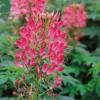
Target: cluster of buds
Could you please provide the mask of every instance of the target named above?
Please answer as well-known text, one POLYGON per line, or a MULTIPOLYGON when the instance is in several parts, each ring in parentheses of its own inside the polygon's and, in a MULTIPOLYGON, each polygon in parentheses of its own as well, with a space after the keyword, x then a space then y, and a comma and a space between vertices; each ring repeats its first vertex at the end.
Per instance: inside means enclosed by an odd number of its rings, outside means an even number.
POLYGON ((74 41, 74 43, 79 41, 76 41, 80 39, 79 38, 83 35, 81 31, 86 25, 87 21, 88 16, 87 18, 87 12, 86 14, 85 8, 83 4, 73 4, 69 5, 68 7, 66 7, 63 15, 62 18, 64 25, 65 28, 68 33, 70 33, 69 36, 69 40, 68 41, 70 42, 74 41))

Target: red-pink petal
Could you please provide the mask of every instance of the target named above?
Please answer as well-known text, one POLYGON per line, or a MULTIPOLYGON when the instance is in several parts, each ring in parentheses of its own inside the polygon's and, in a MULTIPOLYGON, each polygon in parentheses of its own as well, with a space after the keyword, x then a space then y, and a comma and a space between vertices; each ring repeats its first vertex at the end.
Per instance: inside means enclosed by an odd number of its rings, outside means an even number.
POLYGON ((45 47, 44 47, 40 49, 40 55, 42 56, 43 55, 45 51, 45 47))
POLYGON ((55 69, 59 72, 61 72, 65 69, 63 68, 65 67, 61 66, 55 69))
POLYGON ((56 76, 54 82, 54 88, 56 88, 60 86, 62 81, 62 78, 58 76, 56 76))
POLYGON ((57 62, 60 63, 62 63, 64 60, 64 55, 59 55, 57 58, 57 62))
POLYGON ((38 66, 36 66, 36 69, 37 73, 40 73, 40 67, 38 66))
POLYGON ((43 73, 47 72, 48 68, 48 64, 44 64, 42 68, 42 72, 45 72, 43 73))
POLYGON ((34 67, 35 63, 33 58, 30 62, 30 66, 33 67, 34 67))
POLYGON ((52 68, 51 68, 47 71, 47 75, 50 75, 54 73, 54 69, 52 68))
POLYGON ((20 52, 16 52, 16 55, 15 56, 17 60, 21 60, 21 53, 20 52))

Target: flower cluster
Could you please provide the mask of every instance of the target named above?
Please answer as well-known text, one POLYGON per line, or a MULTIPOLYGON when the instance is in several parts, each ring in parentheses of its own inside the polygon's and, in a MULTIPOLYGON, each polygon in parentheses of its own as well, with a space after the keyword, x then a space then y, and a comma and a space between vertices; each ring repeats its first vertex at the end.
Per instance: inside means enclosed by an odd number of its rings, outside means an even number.
POLYGON ((29 20, 26 25, 21 28, 20 33, 21 37, 18 41, 17 39, 16 43, 19 49, 21 50, 16 53, 16 64, 18 64, 26 68, 27 69, 32 70, 30 69, 35 69, 35 71, 40 78, 44 77, 45 75, 50 76, 51 74, 55 76, 54 87, 58 87, 61 83, 62 79, 59 77, 58 77, 57 73, 62 72, 64 70, 64 66, 63 68, 62 64, 64 60, 64 50, 67 46, 66 41, 66 33, 61 31, 61 28, 63 24, 62 21, 58 21, 58 14, 51 16, 51 18, 45 17, 44 19, 44 15, 38 18, 38 20, 30 19, 29 20))
POLYGON ((25 25, 20 28, 20 40, 19 38, 16 42, 16 44, 19 49, 16 53, 15 58, 16 56, 16 60, 15 63, 20 67, 24 67, 29 75, 32 74, 33 83, 28 80, 25 85, 25 82, 23 82, 27 80, 27 74, 22 76, 22 78, 20 81, 17 77, 16 82, 16 86, 18 89, 19 94, 23 94, 23 91, 29 94, 29 98, 31 93, 33 96, 32 92, 37 93, 36 96, 38 93, 39 87, 41 87, 41 83, 48 85, 46 89, 45 90, 49 88, 48 93, 49 92, 51 92, 49 90, 54 89, 60 86, 62 79, 58 74, 64 70, 63 61, 64 63, 64 50, 66 49, 67 45, 67 43, 73 41, 73 37, 76 39, 74 40, 78 40, 79 38, 80 29, 84 28, 86 24, 87 16, 87 15, 82 4, 72 4, 66 8, 61 21, 58 13, 55 13, 57 14, 45 12, 45 6, 46 0, 12 0, 12 5, 11 7, 10 16, 20 20, 20 18, 22 18, 27 19, 24 24, 25 25), (71 36, 70 34, 68 35, 60 29, 62 29, 63 26, 65 28, 67 32, 71 33, 71 36), (54 77, 51 79, 52 75, 54 77), (24 90, 21 92, 22 88, 24 90), (66 42, 66 38, 68 39, 66 42), (30 84, 34 84, 34 88, 33 85, 30 84), (41 81, 42 78, 42 83, 41 81))
POLYGON ((65 26, 67 28, 84 28, 86 26, 87 18, 87 14, 84 8, 83 4, 73 4, 69 5, 68 7, 66 7, 62 18, 65 26))
POLYGON ((23 17, 21 16, 29 17, 31 14, 31 16, 35 16, 35 15, 40 13, 43 12, 44 12, 46 0, 12 0, 11 9, 10 13, 10 17, 12 17, 16 19, 23 17))
POLYGON ((87 17, 88 19, 87 14, 86 12, 83 4, 72 4, 66 7, 63 16, 62 14, 63 25, 66 31, 69 33, 68 38, 68 43, 76 47, 77 46, 79 41, 78 40, 83 36, 82 29, 85 28, 87 21, 87 17))

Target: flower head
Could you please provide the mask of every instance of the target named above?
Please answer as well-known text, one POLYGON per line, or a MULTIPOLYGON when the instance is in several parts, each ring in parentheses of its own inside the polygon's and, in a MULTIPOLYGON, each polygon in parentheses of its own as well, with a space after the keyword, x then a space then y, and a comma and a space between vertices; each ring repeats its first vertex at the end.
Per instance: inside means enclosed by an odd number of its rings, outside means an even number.
MULTIPOLYGON (((20 33, 21 38, 20 39, 16 41, 16 43, 20 50, 20 52, 16 53, 16 61, 22 64, 23 66, 24 67, 30 69, 34 68, 39 76, 39 77, 43 77, 45 75, 49 76, 49 75, 53 74, 55 77, 55 72, 56 74, 63 71, 64 70, 64 66, 63 68, 62 64, 64 60, 64 50, 67 46, 66 41, 66 36, 67 34, 61 30, 62 24, 63 26, 62 21, 58 21, 58 15, 51 15, 53 14, 48 15, 46 14, 44 18, 44 15, 39 17, 37 20, 30 18, 25 26, 21 28, 20 33), (51 17, 53 18, 50 18, 51 17)), ((57 85, 61 83, 60 79, 58 83, 56 83, 57 85)))
POLYGON ((84 8, 84 5, 82 4, 73 4, 69 5, 68 7, 66 7, 62 18, 65 26, 67 28, 84 28, 86 26, 87 18, 87 14, 84 8))
POLYGON ((10 13, 10 17, 15 17, 13 18, 18 19, 24 16, 29 17, 31 14, 31 16, 35 16, 37 14, 44 12, 46 0, 12 0, 10 13))

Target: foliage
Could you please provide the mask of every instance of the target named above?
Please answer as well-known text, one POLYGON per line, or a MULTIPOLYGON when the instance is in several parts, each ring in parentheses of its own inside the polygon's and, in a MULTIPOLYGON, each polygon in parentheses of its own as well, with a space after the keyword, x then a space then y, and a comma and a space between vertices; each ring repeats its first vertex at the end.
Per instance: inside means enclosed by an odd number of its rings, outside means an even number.
MULTIPOLYGON (((71 97, 59 96, 54 98, 56 100, 75 100, 71 97)), ((1 99, 0 100, 20 100, 16 98, 3 98, 1 99)), ((49 96, 48 98, 44 99, 46 98, 42 99, 38 99, 41 100, 51 100, 51 98, 49 96)))
POLYGON ((99 74, 99 67, 97 67, 98 63, 100 59, 100 57, 97 57, 92 55, 86 50, 82 47, 78 47, 76 48, 72 51, 71 55, 68 56, 70 56, 69 59, 70 62, 68 64, 68 59, 65 63, 67 62, 67 65, 65 65, 65 71, 60 75, 64 78, 63 82, 64 88, 60 89, 62 90, 61 94, 64 95, 69 94, 71 96, 76 96, 81 95, 82 99, 85 100, 89 95, 93 95, 90 93, 94 92, 95 93, 95 97, 96 99, 96 95, 100 94, 99 88, 100 89, 98 84, 99 84, 100 81, 98 80, 99 78, 96 79, 96 77, 99 77, 98 72, 99 74), (98 86, 98 93, 95 87, 96 86, 98 86), (94 73, 93 74, 91 73, 90 72, 90 71, 94 73), (93 77, 90 76, 93 75, 93 77), (98 81, 93 81, 96 80, 98 81))
POLYGON ((7 18, 9 14, 10 6, 10 0, 0 0, 0 18, 7 18))
POLYGON ((86 8, 88 12, 89 18, 93 20, 100 20, 100 16, 99 11, 100 13, 100 6, 99 8, 100 4, 100 0, 94 0, 96 1, 92 0, 49 0, 48 6, 49 5, 48 7, 47 5, 47 9, 51 11, 55 9, 55 11, 63 11, 64 7, 67 7, 65 6, 73 2, 76 3, 81 2, 86 5, 86 8))
POLYGON ((0 66, 7 66, 13 64, 12 62, 14 58, 14 51, 17 49, 13 47, 16 47, 14 45, 16 38, 16 37, 12 35, 12 36, 9 34, 4 33, 0 35, 0 66))
POLYGON ((84 2, 87 8, 87 10, 89 14, 89 18, 93 20, 100 20, 100 16, 99 11, 100 13, 100 6, 99 8, 100 4, 100 0, 94 0, 96 1, 92 0, 82 0, 83 4, 84 2))
POLYGON ((95 91, 95 92, 100 98, 100 62, 97 63, 91 68, 90 73, 92 73, 92 78, 90 82, 88 84, 90 88, 91 86, 91 92, 95 91))
MULTIPOLYGON (((83 47, 83 45, 76 47, 72 48, 73 50, 69 52, 69 53, 65 55, 65 65, 64 63, 65 68, 64 72, 60 74, 63 78, 63 82, 61 87, 58 88, 60 89, 55 90, 56 93, 60 92, 60 95, 65 95, 63 96, 69 95, 73 97, 80 97, 79 100, 93 100, 100 99, 100 75, 100 62, 99 64, 100 58, 100 33, 100 8, 100 0, 73 0, 74 3, 80 2, 80 1, 84 3, 89 16, 88 18, 88 22, 87 26, 83 31, 85 36, 81 37, 80 41, 85 45, 83 47), (90 45, 93 50, 91 52, 89 51, 91 50, 87 49, 90 45), (97 42, 94 44, 92 44, 92 42, 97 42), (88 36, 88 40, 87 38, 88 36)), ((23 72, 23 69, 21 70, 11 66, 15 65, 12 62, 14 58, 14 53, 16 50, 14 43, 16 39, 16 37, 11 35, 13 34, 11 32, 9 35, 9 28, 10 30, 12 26, 9 26, 13 23, 11 22, 7 22, 7 17, 9 12, 10 7, 10 3, 9 0, 0 0, 0 19, 1 17, 0 22, 0 95, 2 96, 4 95, 3 92, 9 90, 15 90, 14 83, 15 85, 14 81, 16 80, 16 76, 19 76, 21 80, 21 76, 23 72), (3 20, 2 19, 6 19, 5 21, 3 20)), ((49 0, 47 7, 47 11, 48 9, 50 12, 54 10, 55 12, 58 11, 62 16, 63 9, 72 2, 71 0, 49 0)), ((32 79, 28 77, 30 80, 32 79)), ((12 99, 13 100, 16 98, 12 99)))
MULTIPOLYGON (((7 95, 9 96, 9 94, 4 94, 4 91, 7 91, 7 90, 10 91, 11 90, 13 92, 14 89, 15 89, 15 80, 16 80, 16 76, 19 76, 20 77, 24 71, 24 69, 18 68, 14 66, 0 67, 0 96, 7 95)), ((12 95, 11 93, 10 95, 12 95)), ((6 93, 6 92, 5 93, 6 93)))
MULTIPOLYGON (((100 96, 99 78, 97 79, 94 77, 99 77, 99 75, 97 74, 94 75, 93 72, 99 72, 98 68, 96 67, 100 59, 100 33, 100 14, 100 0, 76 0, 72 2, 78 2, 80 1, 84 3, 89 16, 88 19, 88 24, 86 28, 84 30, 84 34, 83 41, 80 39, 83 44, 84 44, 85 48, 84 47, 76 48, 76 50, 74 51, 72 51, 71 56, 69 55, 70 57, 66 59, 67 67, 65 69, 64 74, 61 75, 64 77, 64 84, 68 84, 66 86, 66 88, 62 89, 62 94, 67 94, 67 93, 71 95, 76 96, 80 94, 84 96, 82 97, 86 100, 86 97, 90 96, 89 97, 87 100, 91 97, 91 100, 93 96, 91 96, 92 94, 96 98, 99 93, 100 96), (91 48, 93 49, 92 52, 89 52, 91 48), (67 77, 68 74, 70 78, 68 80, 67 77), (66 76, 64 75, 66 72, 66 76), (91 72, 91 73, 88 72, 92 71, 91 72), (72 80, 71 82, 69 81, 72 80), (85 80, 85 84, 84 82, 85 80), (87 49, 88 48, 90 49, 87 49), (85 75, 82 75, 83 74, 85 75), (69 84, 71 85, 68 85, 69 84), (82 92, 84 93, 81 93, 82 92)), ((65 6, 69 3, 71 3, 70 0, 51 0, 48 2, 52 2, 48 5, 50 5, 50 8, 46 7, 50 10, 55 9, 57 11, 58 11, 62 12, 65 6)))
POLYGON ((62 12, 65 7, 74 2, 74 3, 78 3, 80 1, 78 0, 47 0, 49 1, 47 7, 48 10, 50 11, 54 10, 55 11, 62 12))
POLYGON ((64 60, 64 49, 67 47, 65 39, 66 39, 66 33, 61 30, 63 25, 62 23, 63 22, 59 20, 59 15, 56 13, 49 13, 44 10, 45 6, 45 0, 36 0, 35 2, 31 1, 20 1, 13 0, 12 3, 10 13, 11 20, 15 19, 16 20, 25 20, 25 25, 24 25, 18 29, 18 30, 20 34, 20 39, 16 40, 16 44, 19 49, 15 56, 16 56, 16 62, 14 63, 20 67, 24 67, 27 71, 28 72, 23 75, 21 81, 18 77, 16 80, 16 95, 23 99, 27 98, 27 99, 31 100, 33 99, 37 99, 40 97, 46 97, 46 94, 51 96, 53 98, 54 93, 53 92, 55 88, 59 87, 62 81, 62 78, 58 74, 64 70, 64 68, 62 65, 62 64, 64 60))

